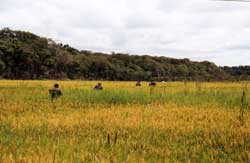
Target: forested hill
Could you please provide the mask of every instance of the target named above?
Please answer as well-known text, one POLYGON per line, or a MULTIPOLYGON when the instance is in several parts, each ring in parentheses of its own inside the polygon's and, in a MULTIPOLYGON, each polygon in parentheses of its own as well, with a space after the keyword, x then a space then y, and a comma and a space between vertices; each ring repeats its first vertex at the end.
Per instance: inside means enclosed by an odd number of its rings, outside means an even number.
MULTIPOLYGON (((225 80, 230 80, 238 78, 247 78, 249 74, 249 69, 243 73, 233 73, 235 69, 228 67, 219 67, 212 63, 207 61, 201 62, 194 62, 187 59, 177 59, 162 57, 155 57, 146 55, 142 56, 115 53, 111 54, 98 53, 87 51, 80 51, 69 46, 70 45, 56 44, 53 40, 37 36, 29 32, 15 31, 5 28, 0 31, 0 77, 6 79, 86 79, 90 80, 94 79, 103 80, 166 80, 197 80, 202 81, 225 80)), ((241 69, 237 69, 237 71, 241 71, 241 69)))

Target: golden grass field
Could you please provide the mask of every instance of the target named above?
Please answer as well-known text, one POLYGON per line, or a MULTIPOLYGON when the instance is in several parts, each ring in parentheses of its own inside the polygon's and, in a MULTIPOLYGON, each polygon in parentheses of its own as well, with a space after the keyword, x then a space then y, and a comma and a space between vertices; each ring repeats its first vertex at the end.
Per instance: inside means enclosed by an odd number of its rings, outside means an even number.
POLYGON ((175 82, 157 83, 156 88, 149 88, 148 83, 144 82, 141 87, 135 87, 135 82, 102 82, 104 91, 92 90, 97 81, 17 81, 1 80, 0 85, 0 163, 14 162, 25 163, 31 162, 38 163, 62 162, 66 163, 95 162, 127 162, 131 163, 144 162, 250 162, 250 122, 249 101, 247 83, 213 83, 175 82), (52 102, 48 91, 55 83, 59 83, 63 96, 57 100, 52 102), (240 102, 243 89, 247 92, 244 103, 240 102), (244 120, 240 121, 241 109, 244 109, 244 120))

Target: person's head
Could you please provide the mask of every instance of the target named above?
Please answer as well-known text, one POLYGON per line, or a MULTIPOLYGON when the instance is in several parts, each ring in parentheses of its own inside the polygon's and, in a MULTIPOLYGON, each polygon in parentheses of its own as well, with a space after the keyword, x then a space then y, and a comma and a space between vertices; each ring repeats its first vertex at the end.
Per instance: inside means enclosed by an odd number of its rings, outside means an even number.
POLYGON ((101 86, 103 84, 99 83, 98 82, 98 86, 101 86))
POLYGON ((59 84, 55 83, 57 84, 54 84, 55 89, 56 88, 59 88, 59 84))

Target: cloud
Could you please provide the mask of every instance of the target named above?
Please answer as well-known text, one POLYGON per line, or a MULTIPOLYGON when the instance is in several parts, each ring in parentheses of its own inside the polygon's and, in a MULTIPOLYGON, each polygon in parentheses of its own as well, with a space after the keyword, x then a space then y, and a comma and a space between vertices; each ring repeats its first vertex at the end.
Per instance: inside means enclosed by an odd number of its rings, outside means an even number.
POLYGON ((230 2, 223 2, 207 0, 109 0, 102 1, 94 0, 39 0, 35 1, 31 0, 1 0, 0 11, 0 28, 9 27, 18 30, 30 31, 39 35, 55 39, 56 41, 71 45, 77 48, 95 51, 110 52, 114 51, 135 54, 144 54, 161 55, 169 57, 184 58, 189 58, 195 60, 208 60, 214 62, 219 65, 250 65, 250 51, 250 3, 230 2))

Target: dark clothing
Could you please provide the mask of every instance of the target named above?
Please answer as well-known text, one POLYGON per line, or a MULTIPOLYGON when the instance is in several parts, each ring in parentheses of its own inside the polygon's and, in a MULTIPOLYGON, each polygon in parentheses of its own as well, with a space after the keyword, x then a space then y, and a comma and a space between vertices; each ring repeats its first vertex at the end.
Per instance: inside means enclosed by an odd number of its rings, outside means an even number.
POLYGON ((62 94, 61 90, 58 88, 54 88, 49 90, 51 97, 52 100, 60 97, 62 94))
POLYGON ((156 82, 155 81, 151 81, 149 84, 149 86, 156 86, 156 82))
POLYGON ((100 85, 97 85, 93 88, 96 90, 102 90, 104 88, 100 85))
POLYGON ((137 81, 136 86, 141 86, 141 84, 142 83, 138 82, 137 81))

